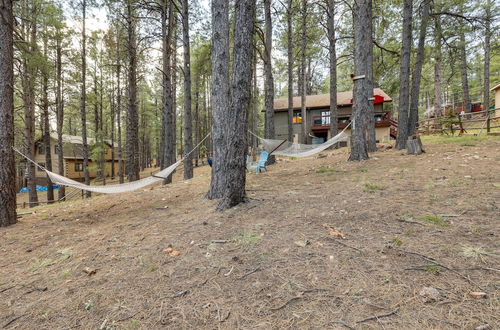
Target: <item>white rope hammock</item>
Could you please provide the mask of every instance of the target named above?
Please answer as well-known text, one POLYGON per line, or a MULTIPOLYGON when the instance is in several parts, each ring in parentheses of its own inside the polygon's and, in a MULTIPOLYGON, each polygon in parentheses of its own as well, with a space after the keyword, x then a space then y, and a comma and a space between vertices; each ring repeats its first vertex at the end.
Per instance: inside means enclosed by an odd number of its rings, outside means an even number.
POLYGON ((273 155, 287 157, 296 157, 300 158, 304 157, 308 157, 321 152, 339 142, 348 140, 348 136, 345 132, 351 123, 349 123, 340 133, 321 144, 301 144, 290 142, 285 140, 267 139, 262 138, 250 131, 249 132, 260 140, 262 145, 263 149, 273 155))
POLYGON ((42 170, 46 172, 52 182, 56 184, 72 187, 79 189, 97 193, 108 194, 124 193, 140 189, 150 185, 167 179, 182 162, 185 157, 186 157, 199 147, 208 137, 210 133, 189 152, 185 154, 183 158, 168 167, 153 175, 139 180, 120 184, 94 186, 92 185, 87 185, 77 181, 68 178, 50 171, 29 158, 17 149, 13 147, 14 150, 29 161, 42 170))

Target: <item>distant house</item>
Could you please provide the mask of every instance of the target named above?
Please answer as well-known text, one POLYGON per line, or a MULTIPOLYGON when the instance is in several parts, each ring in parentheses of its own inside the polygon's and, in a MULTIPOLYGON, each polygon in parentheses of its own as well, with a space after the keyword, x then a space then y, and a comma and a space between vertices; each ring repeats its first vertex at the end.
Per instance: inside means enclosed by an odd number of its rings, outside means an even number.
POLYGON ((494 91, 495 95, 495 117, 500 117, 500 83, 498 84, 492 88, 491 87, 491 91, 494 91))
MULTIPOLYGON (((64 176, 79 181, 84 181, 83 150, 82 136, 63 135, 64 176)), ((45 167, 45 158, 46 152, 51 152, 52 166, 52 172, 59 173, 58 160, 59 147, 56 134, 50 134, 50 151, 46 150, 45 145, 41 139, 35 142, 35 162, 45 167)), ((115 163, 112 162, 112 151, 110 141, 105 141, 105 174, 107 177, 111 176, 111 171, 113 165, 115 168, 115 173, 118 173, 119 166, 117 153, 115 151, 115 163)), ((45 172, 37 168, 35 177, 37 184, 46 185, 46 177, 45 172)), ((97 171, 97 164, 95 160, 89 158, 89 170, 90 178, 95 178, 97 171)), ((93 138, 88 138, 89 150, 95 142, 93 138)), ((92 158, 91 153, 88 157, 92 158)))
MULTIPOLYGON (((322 142, 331 137, 330 130, 330 94, 323 94, 319 95, 308 95, 305 102, 307 111, 306 122, 307 120, 308 143, 317 142, 322 142)), ((390 111, 384 110, 384 103, 393 101, 381 88, 374 88, 374 102, 376 138, 378 142, 384 142, 396 137, 397 128, 397 123, 390 118, 390 111)), ((288 98, 274 99, 274 109, 275 135, 277 139, 287 139, 288 135, 288 98)), ((351 91, 337 93, 338 114, 337 117, 339 130, 343 129, 350 122, 352 113, 352 103, 353 95, 351 91)), ((302 124, 301 107, 301 97, 293 97, 293 129, 295 136, 295 140, 302 141, 301 122, 302 124)), ((350 127, 345 131, 350 135, 350 127)))

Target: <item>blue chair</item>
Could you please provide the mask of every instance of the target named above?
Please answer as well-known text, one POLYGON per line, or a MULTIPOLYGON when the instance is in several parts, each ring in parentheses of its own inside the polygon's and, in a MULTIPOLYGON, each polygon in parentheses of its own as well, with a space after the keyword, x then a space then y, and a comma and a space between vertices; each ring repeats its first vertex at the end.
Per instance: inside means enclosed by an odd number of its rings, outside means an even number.
POLYGON ((266 164, 268 159, 269 153, 264 151, 261 153, 257 162, 249 162, 250 168, 251 169, 256 169, 256 173, 260 173, 261 171, 261 169, 263 169, 267 172, 266 164))

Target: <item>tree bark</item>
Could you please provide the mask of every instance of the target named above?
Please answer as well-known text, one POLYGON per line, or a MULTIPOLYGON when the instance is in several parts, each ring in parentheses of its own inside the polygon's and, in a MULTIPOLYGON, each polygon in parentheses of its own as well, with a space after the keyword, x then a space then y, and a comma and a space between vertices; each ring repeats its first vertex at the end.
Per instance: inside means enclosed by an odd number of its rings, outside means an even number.
POLYGON ((293 60, 294 62, 293 53, 293 49, 294 45, 293 40, 293 28, 292 24, 293 8, 293 0, 288 0, 287 7, 287 47, 288 69, 288 141, 293 143, 293 135, 294 137, 293 128, 293 60))
MULTIPOLYGON (((88 166, 89 166, 89 152, 87 140, 87 131, 86 108, 86 42, 86 18, 87 0, 82 0, 82 56, 81 54, 82 64, 81 73, 82 77, 80 104, 82 128, 82 150, 84 173, 84 183, 88 185, 90 184, 90 178, 88 166)), ((85 195, 88 199, 91 195, 91 191, 85 191, 85 195)))
POLYGON ((420 90, 420 85, 422 73, 422 69, 424 60, 424 56, 425 38, 427 33, 427 29, 429 17, 430 4, 431 0, 424 0, 422 6, 422 11, 418 45, 416 59, 415 69, 412 76, 412 82, 411 91, 409 119, 408 124, 408 137, 412 137, 415 132, 417 126, 418 118, 418 110, 420 90))
MULTIPOLYGON (((265 86, 265 139, 275 139, 274 114, 274 82, 272 70, 272 31, 271 8, 271 0, 264 0, 265 30, 264 55, 264 64, 265 86)), ((268 159, 268 164, 271 165, 275 163, 275 157, 271 154, 268 159)))
POLYGON ((218 210, 223 210, 237 205, 245 200, 246 167, 245 162, 245 156, 247 145, 247 136, 248 110, 250 105, 251 95, 252 57, 253 15, 255 4, 255 0, 238 0, 235 5, 235 13, 233 73, 231 87, 231 100, 229 111, 226 115, 226 125, 227 138, 223 168, 224 181, 225 185, 222 190, 222 198, 218 206, 218 210))
POLYGON ((369 98, 369 109, 366 114, 366 138, 367 148, 368 152, 377 152, 376 139, 375 122, 374 105, 374 101, 370 100, 374 97, 374 84, 373 61, 373 42, 374 38, 373 31, 373 14, 372 1, 368 1, 368 19, 366 28, 369 30, 369 40, 371 44, 367 45, 368 49, 368 55, 366 75, 367 79, 367 86, 369 98))
POLYGON ((139 180, 139 174, 140 170, 139 157, 140 156, 138 136, 139 131, 138 128, 139 121, 137 107, 137 51, 136 28, 136 24, 135 9, 130 0, 128 0, 127 7, 127 29, 128 35, 127 46, 129 66, 128 71, 128 99, 127 123, 126 148, 127 157, 126 168, 127 176, 129 181, 134 181, 139 180))
MULTIPOLYGON (((460 69, 462 85, 462 110, 466 113, 471 112, 470 101, 469 87, 468 76, 467 62, 466 43, 465 33, 464 26, 461 25, 459 33, 459 47, 460 65, 460 69)), ((463 14, 464 11, 462 3, 461 5, 460 13, 463 14)))
MULTIPOLYGON (((437 117, 443 116, 442 109, 442 68, 441 70, 442 64, 441 50, 442 46, 442 33, 440 17, 439 15, 434 17, 434 32, 435 46, 433 50, 435 63, 434 64, 434 100, 433 104, 434 108, 434 116, 437 117)), ((435 11, 439 10, 438 4, 439 3, 435 2, 435 11)))
MULTIPOLYGON (((35 154, 35 83, 36 81, 37 67, 34 60, 35 55, 38 50, 37 43, 37 25, 36 18, 37 16, 35 3, 31 3, 29 14, 33 22, 30 23, 30 27, 26 28, 26 39, 29 44, 29 54, 23 59, 23 75, 22 80, 23 96, 22 94, 24 111, 25 129, 24 139, 25 149, 25 154, 32 160, 35 154)), ((38 205, 38 195, 36 190, 35 173, 35 166, 31 162, 27 162, 27 182, 30 207, 34 207, 38 205)))
POLYGON ((228 9, 229 11, 229 0, 213 0, 211 8, 212 12, 212 93, 211 99, 213 120, 212 121, 212 133, 213 161, 211 183, 207 196, 210 199, 221 198, 226 184, 225 182, 226 178, 224 165, 226 160, 226 146, 227 134, 226 130, 227 124, 227 111, 229 107, 229 17, 228 9))
POLYGON ((302 143, 307 144, 308 139, 307 120, 306 97, 306 90, 307 92, 306 83, 306 49, 307 43, 306 39, 307 35, 306 28, 307 30, 307 0, 302 0, 302 8, 301 12, 302 16, 301 37, 301 58, 300 69, 299 82, 301 93, 301 110, 302 122, 301 126, 302 130, 302 143))
POLYGON ((335 24, 335 0, 327 0, 327 29, 329 45, 329 62, 330 82, 329 86, 330 98, 330 133, 332 137, 338 134, 337 101, 337 62, 336 47, 335 24))
MULTIPOLYGON (((61 27, 58 26, 56 30, 56 100, 56 127, 58 143, 58 174, 64 176, 64 164, 63 141, 62 134, 63 136, 64 112, 64 102, 62 94, 62 38, 63 38, 62 34, 61 27)), ((59 184, 58 195, 58 200, 63 200, 65 197, 65 186, 59 184)))
POLYGON ((117 91, 117 108, 116 112, 117 124, 117 133, 118 155, 118 170, 119 182, 120 184, 124 183, 124 169, 123 156, 122 139, 121 116, 121 99, 122 95, 121 86, 121 63, 120 40, 121 42, 120 34, 120 30, 117 26, 116 33, 116 69, 117 91))
POLYGON ((354 80, 353 101, 353 121, 351 131, 351 153, 348 161, 359 161, 368 159, 368 154, 366 141, 365 126, 366 113, 370 111, 369 97, 371 98, 368 88, 368 79, 366 79, 369 56, 369 48, 372 44, 370 32, 365 26, 371 22, 369 9, 371 0, 358 0, 355 5, 354 10, 354 65, 355 77, 359 77, 354 80))
POLYGON ((14 52, 13 47, 13 29, 14 25, 13 6, 12 0, 0 0, 0 78, 0 119, 0 227, 8 226, 17 222, 16 207, 16 176, 14 152, 12 148, 14 144, 14 91, 13 56, 14 52))
POLYGON ((412 14, 413 0, 404 0, 403 19, 402 46, 400 69, 400 87, 399 102, 398 127, 396 145, 396 149, 400 150, 406 148, 407 138, 408 138, 409 106, 410 61, 411 55, 412 31, 412 14))
MULTIPOLYGON (((42 76, 42 102, 43 126, 43 141, 45 148, 45 168, 50 171, 52 171, 52 158, 50 138, 50 127, 48 90, 49 86, 49 74, 48 51, 48 36, 44 34, 43 43, 43 54, 46 61, 43 65, 41 70, 42 76)), ((54 200, 54 191, 52 182, 47 175, 47 202, 51 204, 54 200)))
POLYGON ((184 133, 184 181, 193 178, 193 171, 192 154, 187 154, 192 151, 193 147, 192 117, 191 110, 192 105, 191 84, 190 57, 189 19, 189 11, 188 0, 182 0, 182 14, 183 38, 184 72, 184 133))
MULTIPOLYGON (((172 34, 174 21, 173 10, 173 5, 169 5, 167 14, 167 4, 170 0, 162 0, 162 55, 163 81, 162 98, 163 120, 162 135, 163 157, 161 169, 163 169, 175 163, 175 129, 174 120, 175 112, 173 104, 172 91, 172 84, 171 80, 172 76, 171 64, 172 50, 172 34)), ((172 174, 166 179, 164 180, 164 184, 171 183, 172 181, 172 174)))
POLYGON ((488 0, 485 6, 485 23, 484 54, 484 71, 483 94, 483 110, 488 111, 490 106, 490 101, 489 97, 490 93, 490 67, 491 45, 490 41, 491 37, 491 8, 493 4, 491 0, 488 0))

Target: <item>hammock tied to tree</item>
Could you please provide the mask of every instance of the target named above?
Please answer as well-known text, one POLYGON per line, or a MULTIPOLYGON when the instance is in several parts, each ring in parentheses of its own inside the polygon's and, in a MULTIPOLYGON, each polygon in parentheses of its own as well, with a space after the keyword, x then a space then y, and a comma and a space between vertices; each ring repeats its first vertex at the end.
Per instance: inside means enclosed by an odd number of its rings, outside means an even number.
POLYGON ((339 142, 346 141, 348 140, 348 136, 345 132, 351 123, 349 123, 340 133, 321 144, 302 144, 290 142, 285 140, 267 139, 262 138, 249 131, 249 132, 260 140, 263 149, 273 155, 287 157, 308 157, 321 152, 339 142))
POLYGON ((175 163, 157 173, 152 176, 147 177, 140 180, 120 184, 106 185, 87 185, 82 183, 65 177, 50 171, 32 160, 15 148, 12 148, 29 161, 33 163, 47 174, 53 183, 88 191, 105 194, 112 194, 129 192, 140 189, 155 183, 160 182, 168 178, 181 163, 185 157, 186 157, 199 147, 210 134, 210 132, 203 140, 181 159, 175 163))

